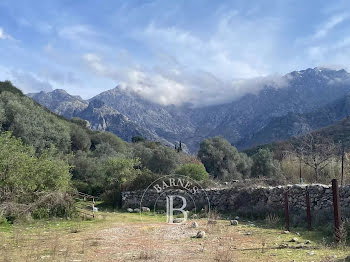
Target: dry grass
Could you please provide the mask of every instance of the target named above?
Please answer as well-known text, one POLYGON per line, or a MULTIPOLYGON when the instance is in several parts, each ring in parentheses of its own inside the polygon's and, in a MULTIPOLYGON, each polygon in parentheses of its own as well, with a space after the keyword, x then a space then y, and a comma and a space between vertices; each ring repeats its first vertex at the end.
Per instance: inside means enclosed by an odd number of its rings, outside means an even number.
POLYGON ((327 261, 330 255, 335 255, 340 259, 350 255, 350 251, 345 248, 326 247, 316 241, 315 233, 303 233, 299 236, 292 234, 283 234, 278 230, 250 226, 241 222, 239 226, 230 226, 229 221, 215 220, 217 224, 209 224, 207 219, 197 220, 199 227, 195 229, 190 226, 191 222, 181 225, 169 225, 163 222, 162 217, 145 216, 141 222, 138 214, 106 213, 95 221, 54 221, 29 224, 19 224, 9 227, 0 227, 0 261, 112 261, 213 261, 222 262, 245 261, 301 261, 327 261), (304 242, 311 237, 312 245, 303 250, 294 248, 300 243, 291 243, 287 242, 293 237, 298 237, 300 242, 304 242), (204 230, 207 234, 205 238, 201 239, 192 238, 199 230, 204 230), (283 243, 288 244, 288 248, 281 249, 277 248, 283 243), (307 255, 312 250, 314 251, 314 255, 307 255))

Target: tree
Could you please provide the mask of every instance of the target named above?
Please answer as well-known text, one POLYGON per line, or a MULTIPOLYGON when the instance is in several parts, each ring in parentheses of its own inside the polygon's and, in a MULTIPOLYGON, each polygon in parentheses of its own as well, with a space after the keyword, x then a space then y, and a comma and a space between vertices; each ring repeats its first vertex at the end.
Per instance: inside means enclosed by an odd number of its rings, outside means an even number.
POLYGON ((89 150, 91 145, 91 141, 89 136, 86 131, 82 128, 78 126, 72 126, 71 131, 71 145, 72 151, 76 151, 80 150, 83 151, 87 151, 89 150))
POLYGON ((71 175, 69 174, 70 167, 64 159, 60 159, 56 153, 51 150, 47 150, 37 157, 34 147, 23 144, 21 139, 13 137, 10 132, 3 132, 0 136, 0 203, 5 202, 10 203, 14 207, 26 208, 34 203, 38 199, 40 194, 55 192, 64 192, 68 189, 71 175))
POLYGON ((136 136, 132 137, 132 143, 144 142, 146 140, 141 136, 136 136))
POLYGON ((209 174, 215 178, 224 180, 231 179, 238 179, 249 176, 251 166, 251 162, 250 158, 245 155, 238 152, 236 148, 231 145, 228 141, 221 137, 216 137, 212 138, 203 140, 200 145, 200 149, 198 153, 198 156, 204 165, 209 174))
POLYGON ((105 174, 106 179, 105 184, 105 190, 104 199, 108 202, 112 203, 115 207, 120 201, 120 192, 123 191, 123 186, 126 182, 134 180, 137 176, 141 174, 141 170, 135 167, 140 165, 139 159, 131 159, 116 157, 110 158, 105 162, 103 167, 105 174))
POLYGON ((142 167, 146 168, 150 170, 155 173, 168 175, 172 173, 177 167, 180 163, 181 159, 180 155, 173 150, 158 143, 150 142, 145 142, 143 143, 139 143, 133 144, 134 150, 134 156, 140 159, 142 167))
POLYGON ((197 164, 191 163, 187 163, 189 164, 185 164, 175 170, 175 174, 179 174, 178 175, 190 177, 191 179, 199 181, 206 180, 209 178, 209 175, 206 170, 203 164, 201 163, 197 164))
POLYGON ((91 140, 91 146, 92 150, 95 150, 99 145, 108 144, 113 151, 117 153, 124 154, 124 155, 129 153, 129 151, 128 144, 124 141, 115 135, 109 132, 105 131, 101 132, 100 130, 100 132, 96 132, 92 135, 91 140))
POLYGON ((302 161, 307 165, 313 168, 315 176, 316 183, 319 179, 319 174, 329 163, 331 159, 334 155, 336 151, 335 150, 335 146, 332 140, 319 134, 315 133, 310 133, 303 136, 297 146, 297 150, 302 156, 302 161))
POLYGON ((252 168, 251 172, 253 177, 265 176, 266 177, 272 177, 277 175, 280 174, 280 173, 277 161, 274 161, 273 157, 273 153, 268 149, 260 149, 257 153, 252 156, 253 162, 252 168))

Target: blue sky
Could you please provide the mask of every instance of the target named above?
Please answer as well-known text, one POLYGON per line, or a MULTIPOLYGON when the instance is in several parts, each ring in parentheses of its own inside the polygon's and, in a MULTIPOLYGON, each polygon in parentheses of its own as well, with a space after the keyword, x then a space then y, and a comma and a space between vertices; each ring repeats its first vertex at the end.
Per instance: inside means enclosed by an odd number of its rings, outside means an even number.
POLYGON ((58 88, 66 89, 70 93, 87 98, 118 85, 137 92, 149 99, 164 104, 180 104, 186 102, 213 104, 227 101, 248 92, 253 92, 265 84, 273 82, 278 86, 283 86, 284 82, 279 76, 288 72, 318 66, 350 69, 350 1, 308 1, 268 0, 264 1, 164 0, 160 1, 108 0, 37 0, 33 1, 21 0, 0 0, 0 80, 9 79, 25 92, 47 91, 58 88))

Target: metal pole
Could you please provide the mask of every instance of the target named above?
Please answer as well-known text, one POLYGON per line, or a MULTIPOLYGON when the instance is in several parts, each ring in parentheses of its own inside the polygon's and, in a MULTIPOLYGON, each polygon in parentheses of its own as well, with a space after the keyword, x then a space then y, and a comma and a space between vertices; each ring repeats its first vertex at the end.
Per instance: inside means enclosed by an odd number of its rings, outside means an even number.
POLYGON ((303 183, 302 178, 302 169, 301 162, 301 158, 299 158, 299 172, 300 184, 302 184, 303 183))
POLYGON ((94 210, 94 208, 95 202, 93 197, 92 204, 93 218, 95 217, 94 210))
POLYGON ((341 222, 340 203, 339 198, 339 194, 338 183, 336 179, 333 179, 332 182, 333 199, 334 213, 334 217, 335 235, 335 240, 336 242, 340 242, 341 240, 340 232, 341 222))
POLYGON ((307 187, 306 192, 306 199, 307 215, 308 231, 311 231, 312 230, 311 221, 311 212, 310 201, 310 197, 309 192, 307 187))
POLYGON ((286 231, 290 231, 289 218, 289 209, 288 196, 288 192, 287 190, 284 194, 284 199, 285 209, 285 213, 286 231))
POLYGON ((344 184, 344 161, 345 149, 343 141, 342 144, 342 150, 341 165, 341 186, 345 185, 344 184))

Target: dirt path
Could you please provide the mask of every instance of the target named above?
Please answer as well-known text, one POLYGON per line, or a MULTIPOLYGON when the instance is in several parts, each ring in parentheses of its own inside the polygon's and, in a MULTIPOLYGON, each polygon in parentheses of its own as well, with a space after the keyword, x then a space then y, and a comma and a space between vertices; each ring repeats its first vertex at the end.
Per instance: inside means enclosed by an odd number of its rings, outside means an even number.
MULTIPOLYGON (((81 242, 84 238, 86 242, 86 250, 80 256, 81 261, 184 261, 252 261, 251 258, 247 259, 244 258, 244 252, 237 252, 237 250, 244 249, 257 249, 259 253, 262 246, 262 241, 259 237, 253 236, 248 231, 237 228, 236 230, 226 224, 208 225, 206 221, 202 221, 198 228, 192 228, 191 223, 170 225, 163 223, 137 223, 133 224, 127 223, 114 227, 79 235, 81 242), (203 239, 193 238, 199 230, 204 230, 207 236, 203 239)), ((272 261, 262 259, 261 261, 272 261)))
MULTIPOLYGON (((205 219, 198 221, 200 227, 196 228, 191 227, 192 221, 185 224, 176 224, 170 225, 163 222, 141 222, 138 218, 127 215, 119 215, 111 220, 102 221, 83 228, 75 228, 77 224, 73 222, 56 230, 52 228, 52 224, 49 228, 44 227, 39 230, 38 226, 31 228, 15 228, 14 232, 5 239, 0 235, 0 261, 70 261, 74 262, 97 261, 105 262, 114 261, 164 261, 168 262, 177 261, 215 261, 219 262, 248 261, 267 261, 271 262, 290 261, 344 261, 337 258, 348 256, 348 251, 329 248, 319 245, 313 244, 301 249, 295 249, 296 245, 305 242, 307 238, 299 237, 299 243, 288 243, 289 239, 298 235, 291 233, 287 235, 278 230, 259 228, 249 224, 234 226, 230 226, 228 221, 219 221, 215 224, 209 224, 205 219), (206 232, 206 237, 202 239, 193 238, 200 229, 206 232), (290 246, 285 249, 277 249, 282 244, 290 246)), ((57 224, 58 228, 62 225, 57 224)))

